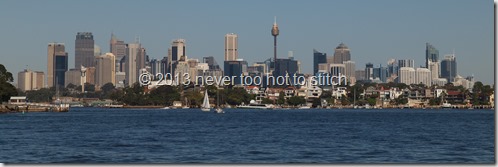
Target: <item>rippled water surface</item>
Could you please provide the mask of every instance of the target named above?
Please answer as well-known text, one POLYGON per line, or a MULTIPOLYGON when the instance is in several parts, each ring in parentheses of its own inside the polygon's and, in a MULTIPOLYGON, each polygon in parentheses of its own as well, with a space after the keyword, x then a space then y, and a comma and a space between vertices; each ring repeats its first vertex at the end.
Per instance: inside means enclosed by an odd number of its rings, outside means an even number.
POLYGON ((73 108, 69 113, 12 113, 0 115, 0 162, 9 163, 491 163, 495 163, 494 126, 494 110, 349 110, 345 109, 337 110, 243 110, 227 109, 225 114, 206 113, 196 109, 165 110, 157 109, 123 109, 73 108))

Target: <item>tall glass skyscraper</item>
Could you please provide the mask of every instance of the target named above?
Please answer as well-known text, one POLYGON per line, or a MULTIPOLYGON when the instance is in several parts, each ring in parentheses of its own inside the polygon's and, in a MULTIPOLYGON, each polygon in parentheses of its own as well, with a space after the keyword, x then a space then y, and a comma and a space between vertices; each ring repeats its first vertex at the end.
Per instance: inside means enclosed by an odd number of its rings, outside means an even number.
POLYGON ((426 43, 426 68, 429 68, 429 62, 438 62, 439 58, 439 52, 435 47, 428 43, 426 43))
POLYGON ((442 78, 446 78, 448 82, 453 82, 455 77, 457 74, 457 67, 456 58, 453 53, 449 55, 445 55, 444 59, 441 62, 441 76, 442 78))

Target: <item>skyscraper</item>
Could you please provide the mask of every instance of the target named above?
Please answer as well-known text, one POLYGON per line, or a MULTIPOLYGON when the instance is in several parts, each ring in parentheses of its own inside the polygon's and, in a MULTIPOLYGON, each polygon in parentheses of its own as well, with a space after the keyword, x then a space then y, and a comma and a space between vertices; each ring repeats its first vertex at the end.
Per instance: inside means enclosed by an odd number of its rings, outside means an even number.
POLYGON ((228 76, 230 77, 235 76, 236 78, 237 79, 233 80, 234 84, 239 85, 237 84, 241 84, 240 80, 240 76, 242 75, 246 76, 247 74, 247 68, 248 64, 246 61, 239 59, 240 60, 232 61, 224 61, 224 76, 228 76))
POLYGON ((428 68, 431 72, 431 78, 434 79, 439 78, 440 72, 440 68, 439 70, 440 65, 439 62, 433 62, 431 61, 427 64, 429 65, 428 68))
POLYGON ((416 76, 416 72, 414 68, 410 67, 401 67, 399 71, 399 77, 398 79, 399 83, 403 83, 408 85, 412 84, 416 84, 417 81, 416 76))
MULTIPOLYGON (((67 58, 67 52, 65 52, 65 47, 64 43, 49 43, 47 49, 47 85, 48 87, 52 87, 55 86, 55 73, 56 69, 55 67, 56 63, 56 59, 55 59, 57 55, 66 55, 67 58)), ((93 55, 93 50, 92 53, 93 55)))
POLYGON ((454 54, 448 54, 450 55, 445 55, 444 59, 441 62, 441 76, 442 78, 446 78, 448 81, 449 82, 453 82, 455 77, 457 74, 457 67, 456 58, 454 54))
POLYGON ((76 69, 80 69, 82 65, 86 67, 93 67, 95 66, 94 45, 94 41, 93 36, 91 32, 78 32, 76 36, 75 45, 75 67, 76 69))
POLYGON ((431 71, 429 69, 425 68, 417 68, 416 71, 416 75, 417 81, 416 79, 416 84, 420 84, 421 83, 429 87, 430 86, 432 85, 432 80, 431 71))
POLYGON ((186 54, 186 46, 185 39, 176 39, 171 43, 171 47, 168 51, 168 64, 169 62, 168 72, 173 74, 176 72, 174 71, 176 68, 176 63, 180 60, 181 56, 187 55, 186 54))
POLYGON ((426 68, 429 68, 430 64, 430 62, 438 62, 439 60, 439 52, 435 47, 428 43, 426 43, 426 68))
POLYGON ((367 63, 365 66, 365 78, 363 79, 368 80, 372 80, 374 79, 373 76, 374 78, 373 73, 373 64, 371 63, 367 63))
POLYGON ((414 67, 414 60, 408 59, 401 59, 403 60, 398 60, 398 68, 407 67, 415 68, 414 67))
POLYGON ((344 66, 345 64, 345 69, 344 74, 348 79, 349 82, 353 84, 354 84, 356 80, 355 73, 356 68, 355 67, 355 62, 350 60, 343 62, 344 66))
POLYGON ((238 59, 238 38, 237 34, 231 33, 225 35, 225 61, 232 61, 238 59))
POLYGON ((138 43, 129 43, 131 44, 127 44, 127 49, 126 64, 125 72, 126 74, 126 81, 125 85, 131 86, 132 85, 136 82, 138 81, 138 76, 139 76, 138 72, 140 68, 138 67, 137 62, 137 58, 141 57, 139 55, 141 51, 141 45, 138 43))
POLYGON ((351 60, 350 50, 344 43, 340 43, 339 46, 336 47, 335 50, 333 58, 333 63, 337 64, 341 64, 345 61, 351 60))
POLYGON ((122 71, 120 70, 125 68, 121 68, 120 64, 121 64, 120 62, 126 54, 126 43, 125 45, 124 41, 120 40, 112 33, 111 32, 110 47, 110 52, 115 55, 116 65, 116 71, 119 72, 124 72, 124 70, 122 71))
POLYGON ((65 72, 68 71, 68 54, 66 53, 64 54, 58 55, 57 53, 55 56, 55 65, 54 82, 54 86, 59 85, 57 86, 64 87, 65 85, 65 72))
POLYGON ((104 55, 100 55, 102 56, 97 57, 96 66, 96 87, 99 88, 108 83, 113 83, 111 84, 116 85, 116 81, 115 72, 116 74, 115 67, 115 56, 111 53, 107 53, 104 55))
POLYGON ((319 67, 318 67, 320 63, 327 63, 327 55, 326 53, 322 53, 314 49, 313 50, 313 75, 317 74, 319 69, 319 67))

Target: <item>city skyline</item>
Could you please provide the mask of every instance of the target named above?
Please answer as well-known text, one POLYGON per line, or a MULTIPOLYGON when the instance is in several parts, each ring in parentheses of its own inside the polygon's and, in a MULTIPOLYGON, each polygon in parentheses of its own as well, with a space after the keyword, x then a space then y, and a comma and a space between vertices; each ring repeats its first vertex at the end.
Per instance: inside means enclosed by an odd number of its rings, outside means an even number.
MULTIPOLYGON (((262 11, 259 15, 251 10, 235 10, 241 15, 227 16, 201 8, 203 1, 189 5, 193 13, 186 13, 179 25, 169 24, 165 21, 161 24, 155 22, 152 18, 154 14, 140 13, 123 20, 109 20, 97 9, 90 21, 77 22, 78 19, 87 19, 79 9, 69 10, 73 6, 84 6, 93 3, 79 4, 63 1, 59 3, 51 2, 40 5, 47 9, 62 7, 70 12, 67 17, 77 17, 73 20, 67 20, 65 26, 55 28, 43 26, 36 18, 53 14, 49 9, 35 16, 31 14, 40 10, 29 7, 15 11, 4 7, 22 5, 17 2, 2 2, 1 12, 13 13, 15 18, 5 14, 0 16, 9 25, 0 29, 5 40, 1 40, 0 47, 4 52, 1 57, 8 70, 15 73, 28 69, 47 72, 46 62, 46 44, 54 41, 66 44, 66 51, 69 56, 69 68, 75 68, 74 35, 78 32, 92 32, 95 40, 95 44, 101 46, 102 53, 109 52, 109 37, 112 32, 126 43, 132 43, 139 34, 143 46, 151 58, 161 59, 167 55, 171 40, 179 38, 187 39, 188 50, 187 57, 200 59, 212 55, 218 62, 224 59, 223 35, 232 32, 238 35, 238 48, 239 56, 250 64, 273 57, 273 37, 267 31, 277 15, 280 32, 277 57, 285 58, 287 51, 293 51, 295 59, 301 61, 303 73, 313 73, 313 49, 333 56, 335 46, 345 43, 351 49, 351 60, 356 63, 356 69, 362 69, 366 63, 372 63, 376 67, 380 64, 385 65, 389 59, 413 59, 416 67, 425 66, 425 49, 427 41, 439 50, 439 58, 454 51, 458 62, 458 74, 464 77, 473 74, 477 80, 489 84, 494 80, 493 62, 488 60, 493 60, 492 23, 493 6, 482 1, 445 1, 431 2, 431 6, 425 6, 423 2, 405 2, 389 1, 363 2, 318 1, 317 8, 341 4, 344 8, 352 10, 350 14, 340 13, 343 9, 335 8, 310 14, 303 12, 291 13, 306 4, 282 3, 282 8, 274 11, 267 7, 245 2, 249 9, 258 9, 262 11), (385 12, 367 13, 373 11, 367 10, 355 15, 354 11, 373 5, 376 10, 383 9, 385 2, 395 6, 410 3, 401 8, 389 9, 385 12), (134 17, 147 17, 152 19, 141 20, 142 24, 149 25, 138 28, 130 22, 134 17), (205 20, 195 18, 199 12, 208 12, 207 16, 202 16, 205 20), (15 48, 22 40, 24 49, 15 48), (319 24, 332 25, 338 22, 342 23, 338 26, 323 26, 319 24), (432 25, 422 28, 417 24, 432 25), (29 13, 16 15, 19 11, 29 13), (438 9, 435 13, 428 9, 438 9), (399 16, 392 13, 401 12, 399 16), (373 15, 365 18, 366 14, 373 15), (405 10, 416 13, 411 14, 405 10)), ((172 11, 163 13, 152 4, 143 4, 144 9, 150 8, 166 20, 175 20, 174 11, 183 9, 171 9, 172 11)), ((169 1, 160 3, 181 6, 186 2, 169 1)), ((105 6, 106 2, 92 1, 97 5, 91 7, 98 8, 105 6)), ((134 6, 123 3, 122 7, 127 8, 134 6)), ((221 3, 212 7, 226 7, 221 3)), ((41 3, 36 1, 29 1, 34 4, 41 3)))

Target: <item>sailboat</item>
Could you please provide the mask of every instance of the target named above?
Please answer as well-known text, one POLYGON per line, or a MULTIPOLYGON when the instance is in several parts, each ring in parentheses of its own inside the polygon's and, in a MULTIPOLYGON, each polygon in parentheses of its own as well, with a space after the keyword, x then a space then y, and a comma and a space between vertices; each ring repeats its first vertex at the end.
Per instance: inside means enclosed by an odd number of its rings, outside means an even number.
POLYGON ((201 105, 201 110, 204 111, 209 112, 211 110, 208 96, 208 91, 206 88, 205 93, 205 94, 202 106, 201 105))
POLYGON ((220 102, 219 95, 219 91, 217 88, 217 108, 215 110, 216 113, 224 113, 223 109, 220 107, 219 100, 220 102))

